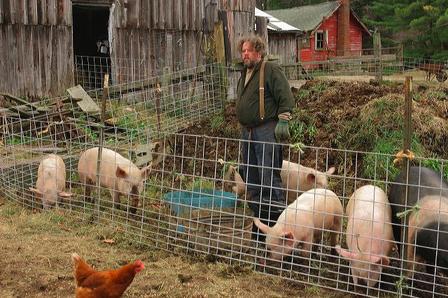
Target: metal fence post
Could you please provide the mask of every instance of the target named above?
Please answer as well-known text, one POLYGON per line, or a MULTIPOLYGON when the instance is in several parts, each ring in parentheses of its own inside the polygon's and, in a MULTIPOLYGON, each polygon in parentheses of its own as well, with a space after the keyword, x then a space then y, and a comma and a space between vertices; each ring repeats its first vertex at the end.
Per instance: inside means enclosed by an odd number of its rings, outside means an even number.
POLYGON ((101 199, 100 190, 101 185, 100 182, 100 170, 102 155, 102 150, 104 143, 104 131, 106 100, 109 96, 109 74, 105 74, 104 76, 102 101, 100 119, 99 135, 98 154, 97 158, 96 179, 97 195, 98 197, 96 201, 97 213, 99 219, 100 209, 100 197, 101 199))
MULTIPOLYGON (((405 153, 409 152, 411 148, 412 134, 412 76, 406 76, 405 80, 404 89, 404 96, 405 100, 404 111, 403 139, 403 152, 405 153)), ((401 231, 402 239, 398 240, 402 242, 400 255, 402 260, 401 265, 400 271, 403 276, 404 264, 405 264, 404 260, 407 248, 406 244, 407 242, 407 212, 402 212, 404 213, 401 219, 401 231)), ((404 211, 407 211, 408 206, 409 184, 409 177, 410 161, 408 157, 405 157, 402 167, 406 174, 405 194, 401 203, 403 207, 404 211)))

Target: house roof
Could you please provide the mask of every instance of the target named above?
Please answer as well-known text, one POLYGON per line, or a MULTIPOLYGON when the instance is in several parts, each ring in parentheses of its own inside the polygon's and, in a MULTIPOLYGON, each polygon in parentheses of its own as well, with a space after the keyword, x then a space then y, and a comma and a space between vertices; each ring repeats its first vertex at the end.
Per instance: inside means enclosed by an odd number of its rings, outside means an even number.
POLYGON ((255 8, 255 16, 264 17, 268 18, 268 22, 267 26, 268 30, 279 32, 299 32, 303 31, 283 21, 281 21, 275 17, 259 9, 255 8))
MULTIPOLYGON (((310 5, 291 8, 287 9, 274 10, 266 11, 271 15, 288 23, 304 31, 313 31, 323 22, 325 18, 332 15, 340 6, 339 1, 331 1, 314 5, 310 5)), ((370 34, 366 26, 362 23, 357 15, 351 9, 351 13, 367 33, 370 34)))

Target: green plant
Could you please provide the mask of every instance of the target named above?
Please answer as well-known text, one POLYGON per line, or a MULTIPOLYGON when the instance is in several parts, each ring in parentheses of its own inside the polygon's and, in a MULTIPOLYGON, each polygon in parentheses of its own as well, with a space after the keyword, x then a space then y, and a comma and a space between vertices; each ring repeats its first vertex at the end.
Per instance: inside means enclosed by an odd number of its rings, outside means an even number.
POLYGON ((297 109, 293 111, 293 119, 289 123, 289 129, 291 137, 291 143, 297 143, 301 142, 307 144, 312 144, 317 136, 318 131, 315 122, 314 116, 302 110, 297 109))
POLYGON ((210 126, 212 130, 212 131, 216 132, 220 130, 224 125, 225 121, 224 116, 221 114, 217 114, 213 116, 210 121, 210 126))
POLYGON ((424 166, 430 168, 436 171, 437 172, 442 172, 443 174, 444 179, 448 181, 448 165, 439 160, 435 159, 425 159, 421 161, 422 166, 424 166))
POLYGON ((303 100, 307 100, 310 96, 310 92, 311 94, 310 90, 304 89, 300 89, 297 94, 296 97, 296 102, 302 101, 303 100))
MULTIPOLYGON (((398 131, 393 131, 386 134, 382 137, 377 139, 372 149, 373 153, 367 153, 364 158, 363 175, 367 178, 385 181, 387 177, 389 180, 396 176, 401 170, 398 165, 393 165, 394 155, 402 149, 403 140, 402 133, 398 131)), ((418 156, 422 156, 424 153, 424 149, 417 137, 413 137, 411 145, 411 150, 418 156)))
POLYGON ((189 183, 187 183, 186 189, 214 189, 215 187, 215 185, 213 181, 202 178, 195 178, 194 180, 189 183))

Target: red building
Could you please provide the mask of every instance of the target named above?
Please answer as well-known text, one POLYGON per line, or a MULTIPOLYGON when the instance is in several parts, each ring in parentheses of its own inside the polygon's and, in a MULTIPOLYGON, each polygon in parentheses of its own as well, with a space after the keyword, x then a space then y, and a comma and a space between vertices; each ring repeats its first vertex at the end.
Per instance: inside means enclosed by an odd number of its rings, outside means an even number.
POLYGON ((285 22, 305 32, 305 34, 301 41, 300 52, 300 62, 323 61, 338 56, 360 56, 362 53, 363 38, 369 38, 371 35, 367 28, 350 7, 350 0, 341 0, 322 3, 321 4, 304 6, 287 9, 267 11, 268 13, 285 22))

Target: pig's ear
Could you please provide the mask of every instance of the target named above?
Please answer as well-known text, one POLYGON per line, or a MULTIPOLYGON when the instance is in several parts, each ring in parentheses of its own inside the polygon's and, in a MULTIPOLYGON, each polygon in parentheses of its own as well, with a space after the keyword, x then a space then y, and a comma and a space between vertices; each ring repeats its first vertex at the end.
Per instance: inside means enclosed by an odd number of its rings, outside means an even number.
POLYGON ((29 190, 36 194, 36 195, 40 197, 41 195, 42 197, 42 192, 35 188, 30 187, 29 190))
POLYGON ((340 245, 336 245, 335 248, 335 249, 339 255, 340 255, 346 259, 350 260, 354 260, 359 259, 359 258, 358 254, 353 252, 349 252, 348 250, 344 249, 342 249, 340 245))
POLYGON ((255 225, 265 234, 269 233, 270 227, 263 223, 257 218, 254 218, 253 220, 255 225))
POLYGON ((64 198, 68 198, 72 196, 73 195, 72 193, 61 191, 63 192, 59 192, 58 195, 59 196, 64 198))
POLYGON ((390 263, 390 259, 386 256, 370 256, 370 262, 373 263, 379 263, 383 265, 388 266, 390 263))
POLYGON ((116 171, 116 177, 121 178, 127 178, 128 176, 128 175, 124 169, 123 169, 119 166, 117 166, 116 171))
POLYGON ((285 244, 290 247, 293 247, 294 246, 295 238, 292 232, 290 231, 286 232, 285 231, 283 235, 282 235, 285 239, 285 244))
POLYGON ((314 173, 308 173, 306 177, 307 183, 310 184, 314 184, 316 179, 316 177, 314 173))
POLYGON ((149 165, 141 169, 141 175, 142 179, 147 179, 152 170, 152 161, 149 165))
POLYGON ((328 169, 326 173, 328 175, 332 175, 334 172, 335 174, 336 168, 334 167, 332 167, 328 169))

